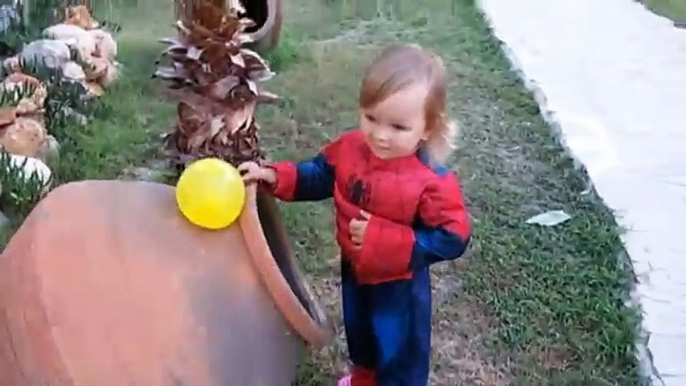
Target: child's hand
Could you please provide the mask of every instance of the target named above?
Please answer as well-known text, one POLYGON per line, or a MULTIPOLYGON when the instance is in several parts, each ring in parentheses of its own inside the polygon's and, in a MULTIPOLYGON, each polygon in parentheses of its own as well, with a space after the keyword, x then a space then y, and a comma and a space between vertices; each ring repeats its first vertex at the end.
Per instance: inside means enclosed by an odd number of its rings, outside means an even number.
POLYGON ((276 182, 276 174, 274 170, 270 168, 265 168, 260 166, 254 162, 245 162, 238 166, 237 170, 242 174, 242 178, 245 183, 251 183, 256 182, 263 181, 273 186, 276 182))
POLYGON ((371 214, 361 209, 360 213, 363 219, 352 219, 349 224, 350 231, 351 235, 351 239, 357 250, 361 250, 363 242, 368 223, 371 218, 371 214))

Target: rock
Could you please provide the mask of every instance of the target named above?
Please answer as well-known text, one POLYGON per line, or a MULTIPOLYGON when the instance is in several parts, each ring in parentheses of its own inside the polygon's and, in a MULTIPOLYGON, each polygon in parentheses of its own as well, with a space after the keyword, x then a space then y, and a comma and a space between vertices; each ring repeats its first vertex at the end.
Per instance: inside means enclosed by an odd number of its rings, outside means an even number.
POLYGON ((46 28, 43 32, 43 36, 63 42, 77 51, 81 59, 85 60, 93 55, 96 50, 96 38, 83 28, 74 25, 66 24, 59 24, 46 28))
POLYGON ((16 106, 16 115, 23 115, 35 112, 43 108, 44 102, 47 96, 47 89, 41 84, 39 80, 31 76, 26 75, 22 73, 15 73, 8 76, 0 85, 0 92, 11 92, 17 89, 28 86, 33 88, 33 92, 32 94, 21 99, 16 106))
POLYGON ((0 130, 0 145, 9 153, 16 155, 31 157, 35 157, 39 152, 47 138, 47 133, 43 125, 39 122, 31 118, 19 117, 11 124, 5 127, 0 130))
POLYGON ((44 184, 44 192, 48 190, 52 180, 52 171, 44 162, 36 158, 23 156, 21 155, 10 154, 10 165, 13 167, 22 167, 20 174, 25 180, 29 180, 34 173, 38 176, 39 180, 44 184))
POLYGON ((82 67, 78 63, 71 61, 64 64, 61 69, 63 76, 72 80, 77 81, 82 81, 86 80, 86 75, 82 67))
POLYGON ((86 75, 86 79, 90 82, 94 82, 102 87, 106 87, 114 81, 118 77, 119 73, 118 64, 111 62, 105 58, 92 57, 87 60, 84 66, 84 71, 86 75))
POLYGON ((105 59, 113 63, 117 55, 117 44, 111 34, 103 30, 95 30, 89 31, 95 39, 96 44, 95 51, 94 55, 105 59))
POLYGON ((9 125, 15 121, 17 117, 17 111, 16 107, 4 107, 0 108, 0 128, 9 125))
POLYGON ((21 59, 30 64, 34 64, 35 62, 44 63, 48 68, 55 69, 59 68, 67 62, 71 61, 71 52, 69 46, 64 41, 43 39, 34 41, 25 46, 20 55, 21 59))
POLYGON ((87 81, 96 81, 107 74, 108 68, 111 65, 107 59, 95 57, 90 57, 84 65, 84 70, 86 77, 87 81))
POLYGON ((44 111, 38 111, 34 112, 22 115, 20 116, 23 118, 31 119, 39 123, 41 126, 46 127, 45 116, 43 112, 44 111))
POLYGON ((65 24, 77 26, 82 28, 86 30, 90 30, 99 27, 99 23, 93 19, 87 7, 82 5, 78 6, 72 6, 65 9, 66 17, 65 24))

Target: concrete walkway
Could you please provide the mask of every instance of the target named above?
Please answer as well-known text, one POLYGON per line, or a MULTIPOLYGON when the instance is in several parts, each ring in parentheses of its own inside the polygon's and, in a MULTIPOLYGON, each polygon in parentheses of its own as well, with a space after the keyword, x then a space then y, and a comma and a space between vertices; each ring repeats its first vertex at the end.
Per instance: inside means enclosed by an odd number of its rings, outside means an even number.
POLYGON ((513 63, 536 94, 549 120, 560 128, 565 142, 574 156, 585 165, 597 190, 609 207, 616 211, 618 222, 629 230, 624 239, 639 281, 636 292, 644 313, 643 327, 650 335, 648 350, 653 355, 656 385, 686 386, 686 30, 676 29, 670 21, 655 15, 633 0, 480 0, 482 9, 513 63))

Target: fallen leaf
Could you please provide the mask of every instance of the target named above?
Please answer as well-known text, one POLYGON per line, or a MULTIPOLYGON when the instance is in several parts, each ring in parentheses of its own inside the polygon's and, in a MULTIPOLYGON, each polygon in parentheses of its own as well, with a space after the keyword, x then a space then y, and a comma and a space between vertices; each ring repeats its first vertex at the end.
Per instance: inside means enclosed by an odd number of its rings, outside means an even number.
POLYGON ((555 211, 550 211, 534 216, 530 218, 525 222, 528 224, 534 224, 548 227, 557 225, 565 222, 571 219, 571 216, 565 212, 561 210, 553 210, 555 211))

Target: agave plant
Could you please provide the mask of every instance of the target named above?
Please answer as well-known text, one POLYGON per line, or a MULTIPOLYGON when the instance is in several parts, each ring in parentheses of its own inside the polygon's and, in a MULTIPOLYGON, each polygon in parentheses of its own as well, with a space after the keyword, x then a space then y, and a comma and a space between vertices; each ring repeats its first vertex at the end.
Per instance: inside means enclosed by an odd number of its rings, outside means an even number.
POLYGON ((259 162, 264 158, 259 145, 258 125, 254 117, 255 108, 259 102, 272 102, 278 100, 277 95, 261 90, 258 84, 271 78, 274 74, 258 53, 245 47, 251 40, 245 30, 255 24, 245 16, 245 11, 238 1, 212 0, 180 0, 175 7, 180 18, 175 25, 179 37, 162 39, 169 46, 161 55, 171 60, 171 66, 157 68, 154 76, 171 82, 170 86, 180 98, 177 109, 177 121, 175 127, 166 137, 173 166, 180 171, 189 163, 197 159, 211 156, 221 158, 234 165, 250 160, 259 162))

